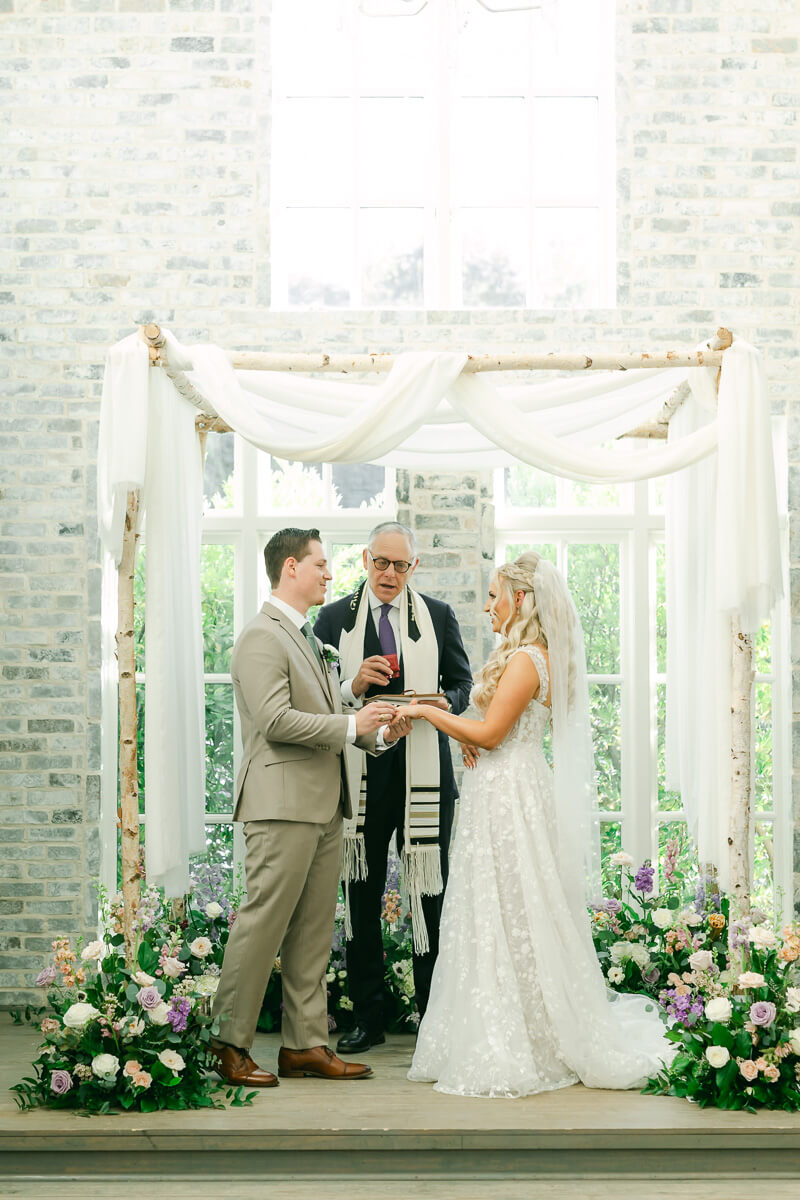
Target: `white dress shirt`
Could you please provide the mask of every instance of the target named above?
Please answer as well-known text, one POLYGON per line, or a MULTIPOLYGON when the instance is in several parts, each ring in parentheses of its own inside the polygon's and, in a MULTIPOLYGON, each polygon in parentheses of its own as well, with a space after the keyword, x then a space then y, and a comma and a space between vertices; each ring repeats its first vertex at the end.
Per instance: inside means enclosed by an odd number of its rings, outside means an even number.
MULTIPOLYGON (((304 625, 309 622, 307 614, 302 613, 275 595, 271 595, 269 601, 283 613, 301 632, 304 625)), ((347 714, 348 726, 346 741, 350 745, 356 742, 357 734, 356 719, 353 714, 347 714)), ((389 725, 384 725, 377 731, 376 750, 381 751, 388 748, 384 735, 389 725)), ((352 690, 348 683, 348 695, 345 695, 344 684, 341 689, 343 701, 348 704, 358 707, 361 702, 354 700, 352 690)), ((398 623, 396 627, 396 635, 399 644, 399 622, 395 614, 395 619, 398 623)), ((379 608, 381 602, 376 599, 379 608)))

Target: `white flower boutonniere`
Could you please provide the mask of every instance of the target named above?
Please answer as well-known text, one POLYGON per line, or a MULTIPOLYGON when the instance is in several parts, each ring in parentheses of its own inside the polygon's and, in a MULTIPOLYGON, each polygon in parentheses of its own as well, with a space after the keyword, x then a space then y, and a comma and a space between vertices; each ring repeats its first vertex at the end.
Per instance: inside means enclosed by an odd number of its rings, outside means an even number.
POLYGON ((328 644, 323 644, 323 657, 330 670, 339 669, 340 657, 338 650, 335 646, 328 644))

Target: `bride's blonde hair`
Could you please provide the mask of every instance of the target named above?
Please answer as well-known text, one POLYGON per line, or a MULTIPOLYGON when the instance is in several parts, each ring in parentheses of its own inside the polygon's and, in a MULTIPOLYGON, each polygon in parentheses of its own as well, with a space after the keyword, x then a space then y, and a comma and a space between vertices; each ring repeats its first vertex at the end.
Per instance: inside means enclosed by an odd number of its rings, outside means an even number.
POLYGON ((494 571, 498 589, 506 595, 510 608, 509 615, 500 628, 501 640, 477 675, 472 694, 472 702, 481 712, 487 709, 503 672, 510 658, 523 645, 537 643, 547 646, 547 639, 540 624, 534 587, 534 576, 541 556, 534 551, 527 551, 514 560, 501 565, 494 571), (525 593, 519 608, 515 604, 515 593, 520 590, 525 593))

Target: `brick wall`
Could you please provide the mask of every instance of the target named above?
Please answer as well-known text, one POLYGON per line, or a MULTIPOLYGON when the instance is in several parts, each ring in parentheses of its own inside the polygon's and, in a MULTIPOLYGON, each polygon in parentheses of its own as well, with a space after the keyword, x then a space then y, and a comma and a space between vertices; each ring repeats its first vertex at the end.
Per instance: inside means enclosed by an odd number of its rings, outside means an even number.
MULTIPOLYGON (((572 312, 525 311, 281 314, 269 310, 269 9, 261 0, 0 0, 0 109, 6 148, 0 168, 0 832, 0 999, 22 998, 55 933, 90 933, 99 856, 99 561, 94 513, 95 457, 100 379, 105 348, 145 319, 157 319, 186 341, 210 338, 228 347, 391 349, 406 347, 639 348, 690 345, 724 322, 766 352, 773 409, 789 415, 794 615, 800 632, 800 424, 791 370, 798 314, 798 141, 800 13, 794 0, 655 0, 618 0, 618 309, 572 312)), ((490 515, 487 480, 403 473, 401 511, 415 510, 424 552, 420 584, 457 593, 476 658, 479 607, 488 545, 477 540, 490 515)), ((800 786, 800 670, 795 673, 796 780, 800 786)))

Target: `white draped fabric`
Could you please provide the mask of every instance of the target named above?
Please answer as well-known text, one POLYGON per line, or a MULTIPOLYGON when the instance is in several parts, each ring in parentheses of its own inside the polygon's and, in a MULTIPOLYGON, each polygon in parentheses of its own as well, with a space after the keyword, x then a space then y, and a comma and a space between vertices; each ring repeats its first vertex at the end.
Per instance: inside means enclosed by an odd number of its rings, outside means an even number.
MULTIPOLYGON (((520 460, 551 473, 590 483, 621 482, 681 472, 671 489, 668 513, 671 670, 668 687, 677 774, 691 828, 699 836, 701 857, 727 869, 725 797, 693 783, 701 746, 721 779, 728 774, 729 729, 722 710, 729 708, 725 655, 683 654, 681 674, 674 665, 682 638, 709 652, 707 629, 738 613, 746 630, 756 629, 782 592, 777 506, 766 387, 760 354, 738 339, 724 355, 717 412, 714 416, 715 370, 647 369, 505 384, 488 375, 461 374, 467 356, 449 351, 400 354, 390 372, 373 383, 320 379, 269 372, 234 371, 226 354, 215 346, 184 347, 168 336, 169 362, 185 371, 226 423, 257 447, 281 458, 312 462, 374 462, 423 468, 488 468, 520 460), (667 445, 639 454, 619 454, 601 445, 655 415, 676 386, 688 377, 696 403, 685 409, 667 445), (688 495, 690 487, 705 491, 708 517, 700 522, 688 495), (697 404, 711 409, 699 419, 697 404)), ((98 469, 100 526, 105 547, 119 561, 127 489, 139 487, 147 514, 146 739, 145 779, 148 877, 177 896, 188 880, 188 857, 202 841, 203 805, 202 664, 199 613, 199 549, 202 490, 193 406, 176 392, 161 371, 148 369, 147 348, 136 334, 109 350, 104 383, 98 469)))

